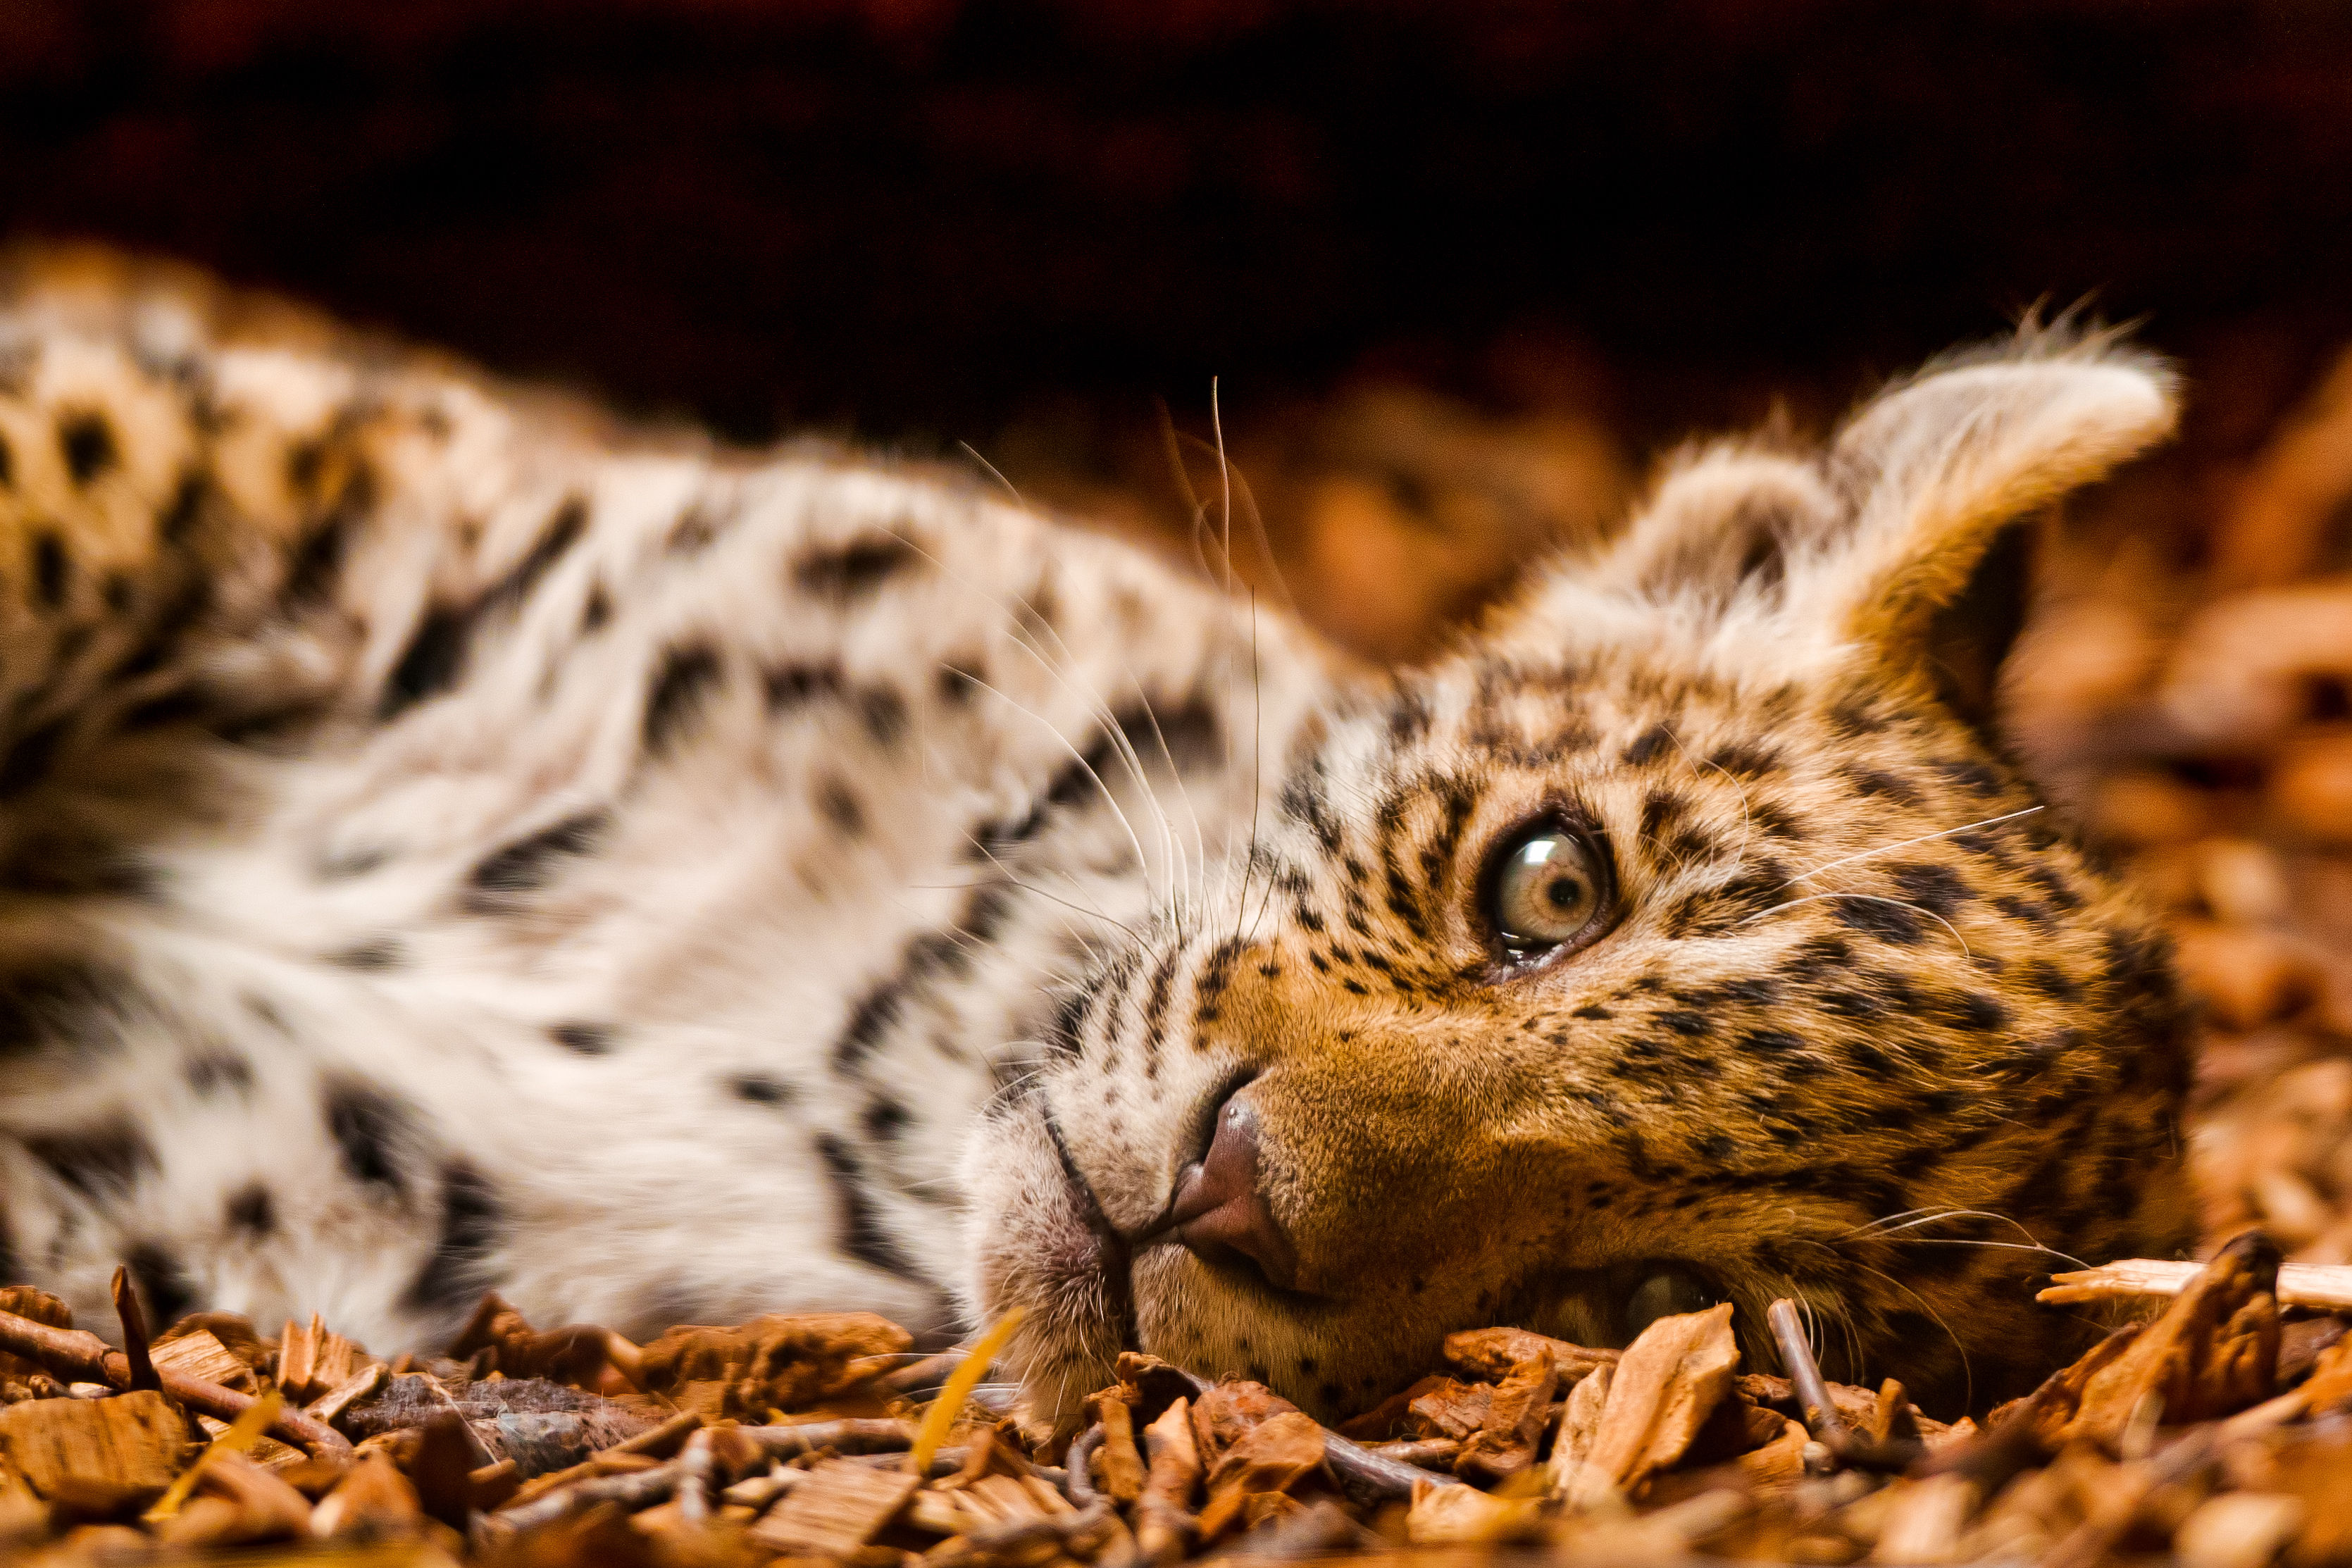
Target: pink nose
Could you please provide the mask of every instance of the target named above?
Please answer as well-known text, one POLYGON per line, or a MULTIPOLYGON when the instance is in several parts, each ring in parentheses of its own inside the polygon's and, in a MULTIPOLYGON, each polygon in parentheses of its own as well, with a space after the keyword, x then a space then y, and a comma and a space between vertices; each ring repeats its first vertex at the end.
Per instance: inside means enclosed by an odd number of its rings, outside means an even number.
POLYGON ((1244 1091, 1234 1094, 1220 1110, 1209 1148, 1200 1163, 1187 1166, 1179 1178, 1168 1224, 1175 1237, 1205 1262, 1232 1266, 1238 1257, 1251 1259, 1270 1285, 1285 1290, 1297 1289, 1297 1253, 1261 1192, 1259 1115, 1244 1091))

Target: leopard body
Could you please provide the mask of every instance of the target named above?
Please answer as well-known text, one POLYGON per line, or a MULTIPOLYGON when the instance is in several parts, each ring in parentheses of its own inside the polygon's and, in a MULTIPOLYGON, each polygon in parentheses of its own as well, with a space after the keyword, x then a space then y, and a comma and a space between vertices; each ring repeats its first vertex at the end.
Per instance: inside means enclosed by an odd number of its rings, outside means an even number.
POLYGON ((2187 1239, 2176 1134, 2184 1057, 2157 929, 2126 887, 2056 819, 1976 711, 2005 640, 1951 630, 2001 529, 2159 436, 2171 417, 2163 374, 2100 342, 2032 338, 1891 391, 1816 454, 1723 445, 1682 459, 1614 544, 1555 564, 1443 658, 1402 673, 1361 669, 1297 624, 1129 546, 1036 516, 981 478, 806 446, 751 454, 617 427, 587 410, 182 277, 82 258, 19 268, 0 305, 0 1268, 100 1322, 119 1261, 163 1319, 194 1308, 327 1319, 379 1349, 434 1343, 494 1288, 536 1321, 596 1321, 630 1334, 779 1310, 871 1307, 940 1338, 1019 1304, 1028 1316, 1010 1352, 1044 1416, 1066 1416, 1123 1345, 1260 1378, 1327 1415, 1367 1405, 1423 1367, 1444 1331, 1494 1320, 1622 1338, 1614 1300, 1653 1263, 1696 1271, 1754 1321, 1776 1293, 1817 1308, 1833 1362, 1856 1377, 1901 1355, 1931 1399, 1979 1405, 2042 1371, 2082 1331, 2022 1288, 2055 1257, 2169 1251, 2187 1239), (1555 960, 1505 961, 1477 912, 1494 846, 1530 820, 1560 818, 1606 849, 1614 904, 1604 935, 1555 960), (1188 1241, 1168 1212, 1221 1107, 1245 1100, 1261 1129, 1256 1205, 1287 1254, 1277 1268, 1188 1241))

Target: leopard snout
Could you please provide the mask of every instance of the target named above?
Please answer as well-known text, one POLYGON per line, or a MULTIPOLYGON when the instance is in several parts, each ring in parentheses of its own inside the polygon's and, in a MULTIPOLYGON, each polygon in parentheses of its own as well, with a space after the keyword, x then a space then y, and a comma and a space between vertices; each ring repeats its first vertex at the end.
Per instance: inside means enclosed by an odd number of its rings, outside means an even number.
POLYGON ((1286 1291, 1297 1288, 1297 1254, 1290 1237, 1275 1215, 1265 1192, 1261 1143, 1265 1135, 1260 1111, 1246 1085, 1228 1097, 1214 1116, 1213 1135, 1202 1158, 1181 1170, 1161 1235, 1182 1245, 1207 1264, 1233 1268, 1241 1258, 1255 1265, 1269 1285, 1286 1291))

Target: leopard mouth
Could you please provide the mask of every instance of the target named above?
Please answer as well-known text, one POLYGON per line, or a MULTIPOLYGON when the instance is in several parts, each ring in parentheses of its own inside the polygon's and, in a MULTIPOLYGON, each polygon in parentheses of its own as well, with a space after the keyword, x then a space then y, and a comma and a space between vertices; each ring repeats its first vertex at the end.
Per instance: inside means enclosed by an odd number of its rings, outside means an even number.
POLYGON ((1096 1267, 1112 1329, 1122 1350, 1138 1350, 1137 1317, 1134 1304, 1133 1258, 1130 1244, 1108 1217, 1094 1190, 1074 1159, 1065 1133, 1049 1105, 1040 1099, 1039 1116, 1059 1166, 1074 1216, 1092 1237, 1096 1250, 1096 1267))

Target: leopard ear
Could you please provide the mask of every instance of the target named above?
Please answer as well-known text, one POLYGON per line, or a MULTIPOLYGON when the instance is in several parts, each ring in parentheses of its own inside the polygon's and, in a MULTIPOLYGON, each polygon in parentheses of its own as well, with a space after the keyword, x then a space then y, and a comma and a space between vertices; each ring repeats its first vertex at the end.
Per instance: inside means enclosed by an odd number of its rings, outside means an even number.
POLYGON ((2030 524, 2064 492, 2095 479, 2171 432, 2177 416, 2175 379, 2159 360, 2118 346, 2111 336, 2078 336, 2030 327, 1999 348, 1942 362, 1881 395, 1844 425, 1823 459, 1824 477, 1845 500, 1848 516, 1819 549, 1790 561, 1782 608, 1792 630, 1814 627, 1874 651, 1889 665, 1926 669, 1943 685, 1987 686, 2023 614, 2030 524))
POLYGON ((1651 642, 1735 679, 1790 674, 1863 658, 1931 679, 1967 717, 1981 720, 2000 660, 2023 615, 2029 522, 2065 491, 2098 477, 2168 433, 2175 420, 2174 378, 2158 359, 2120 347, 2113 337, 2029 325, 2010 342, 1942 360, 1878 395, 1849 419, 1825 451, 1804 453, 1784 440, 1722 443, 1679 456, 1625 531, 1596 559, 1564 562, 1489 624, 1488 633, 1514 649, 1651 642))

